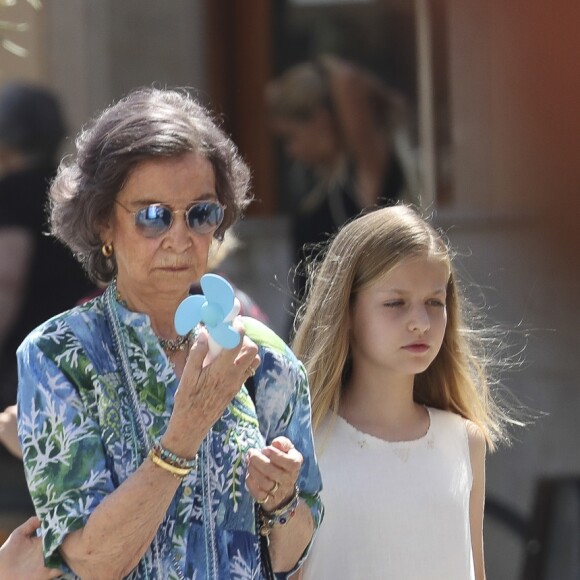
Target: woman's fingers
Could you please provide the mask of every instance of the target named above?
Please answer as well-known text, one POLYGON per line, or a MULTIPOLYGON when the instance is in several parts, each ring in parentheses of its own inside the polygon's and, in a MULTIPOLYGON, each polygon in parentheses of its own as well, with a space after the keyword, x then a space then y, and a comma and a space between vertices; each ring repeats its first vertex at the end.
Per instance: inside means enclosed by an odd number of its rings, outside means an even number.
POLYGON ((260 363, 260 359, 258 355, 258 347, 252 340, 247 337, 244 337, 242 346, 234 361, 234 364, 239 374, 238 379, 240 385, 255 373, 260 363))
POLYGON ((246 486, 254 498, 268 510, 274 509, 292 496, 302 466, 303 458, 300 453, 287 438, 278 438, 283 439, 261 450, 250 450, 247 457, 247 467, 246 486))
POLYGON ((257 345, 246 336, 241 320, 237 319, 232 323, 243 339, 235 349, 224 349, 208 364, 206 358, 209 351, 207 329, 202 327, 192 347, 182 375, 176 397, 176 404, 173 415, 178 415, 182 420, 178 421, 180 426, 195 424, 205 433, 221 415, 248 377, 253 375, 260 362, 257 345))
POLYGON ((274 443, 261 450, 253 449, 249 451, 248 455, 252 466, 261 473, 266 476, 270 474, 278 474, 281 472, 296 475, 299 473, 303 460, 302 454, 291 444, 285 451, 275 447, 274 443))
POLYGON ((294 445, 288 438, 283 436, 278 436, 271 442, 271 446, 287 454, 291 449, 294 449, 294 445))
POLYGON ((281 479, 283 475, 271 473, 267 475, 260 470, 256 468, 257 456, 253 453, 260 453, 253 449, 248 455, 248 467, 246 477, 246 487, 257 502, 262 504, 269 503, 276 500, 280 492, 280 482, 275 478, 281 479))
POLYGON ((19 526, 18 531, 22 536, 30 536, 35 535, 36 531, 40 525, 40 521, 38 517, 32 516, 22 524, 19 526))
POLYGON ((268 463, 262 461, 256 463, 256 467, 261 470, 261 473, 270 479, 280 484, 280 492, 283 497, 291 495, 299 475, 303 460, 301 453, 292 446, 287 452, 280 451, 271 445, 262 450, 262 454, 268 463))
MULTIPOLYGON (((222 349, 216 357, 207 364, 207 359, 204 369, 208 369, 208 372, 220 375, 225 371, 233 378, 241 379, 240 385, 245 380, 248 369, 252 366, 254 371, 259 362, 259 358, 256 359, 258 350, 257 345, 245 335, 245 329, 242 321, 240 317, 236 317, 232 323, 233 328, 240 334, 241 339, 239 345, 232 349, 222 349)), ((206 333, 207 339, 207 330, 204 327, 200 332, 206 333)))
POLYGON ((185 366, 184 375, 187 370, 193 371, 194 375, 198 376, 203 367, 203 362, 209 350, 207 330, 202 327, 199 332, 190 350, 185 366))

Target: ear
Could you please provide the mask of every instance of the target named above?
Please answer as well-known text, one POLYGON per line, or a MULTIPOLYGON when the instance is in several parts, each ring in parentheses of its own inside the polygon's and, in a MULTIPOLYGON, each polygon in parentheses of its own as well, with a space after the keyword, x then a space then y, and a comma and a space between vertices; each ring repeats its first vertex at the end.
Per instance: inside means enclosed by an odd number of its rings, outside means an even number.
POLYGON ((113 224, 114 218, 112 210, 107 217, 102 218, 98 224, 97 229, 99 237, 103 243, 110 243, 113 238, 114 228, 113 224))

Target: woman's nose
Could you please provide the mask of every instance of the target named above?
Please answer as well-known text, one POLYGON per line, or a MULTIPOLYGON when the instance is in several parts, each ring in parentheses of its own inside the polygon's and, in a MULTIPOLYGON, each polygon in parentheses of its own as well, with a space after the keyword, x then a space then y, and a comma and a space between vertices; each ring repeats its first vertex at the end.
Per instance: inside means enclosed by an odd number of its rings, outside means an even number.
POLYGON ((188 226, 186 222, 185 216, 183 211, 174 211, 173 222, 165 237, 166 244, 178 251, 181 251, 189 247, 192 243, 192 237, 193 233, 188 226))

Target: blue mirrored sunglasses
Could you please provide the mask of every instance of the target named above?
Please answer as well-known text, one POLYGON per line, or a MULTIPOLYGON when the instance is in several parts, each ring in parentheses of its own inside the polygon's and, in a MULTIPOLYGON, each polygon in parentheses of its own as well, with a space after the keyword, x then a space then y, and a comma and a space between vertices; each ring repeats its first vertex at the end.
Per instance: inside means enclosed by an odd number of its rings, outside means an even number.
POLYGON ((208 234, 214 232, 223 221, 225 209, 220 203, 212 201, 204 201, 196 202, 184 210, 174 210, 167 206, 159 203, 151 204, 136 211, 132 211, 116 200, 117 204, 134 216, 135 225, 137 229, 144 237, 155 238, 169 231, 173 223, 175 214, 183 213, 188 228, 193 232, 199 234, 208 234))

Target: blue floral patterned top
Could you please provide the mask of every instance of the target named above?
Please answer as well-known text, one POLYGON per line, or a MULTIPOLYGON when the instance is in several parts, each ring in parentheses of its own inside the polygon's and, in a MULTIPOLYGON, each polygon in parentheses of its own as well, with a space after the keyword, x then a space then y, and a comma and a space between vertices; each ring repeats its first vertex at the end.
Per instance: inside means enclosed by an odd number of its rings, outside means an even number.
MULTIPOLYGON (((18 350, 19 374, 19 432, 28 484, 42 527, 45 560, 51 565, 64 566, 57 550, 66 535, 82 527, 98 504, 136 470, 148 452, 138 438, 139 422, 134 415, 129 390, 122 379, 106 312, 106 301, 111 288, 104 295, 51 319, 30 334, 18 350)), ((298 484, 302 499, 310 506, 316 529, 323 514, 319 494, 321 483, 312 440, 309 394, 305 370, 283 341, 264 325, 252 319, 245 319, 247 334, 259 345, 260 365, 254 378, 256 406, 244 386, 204 440, 199 452, 199 466, 181 484, 150 548, 128 579, 260 579, 260 549, 255 527, 254 502, 245 488, 245 455, 250 448, 260 448, 281 434, 289 438, 305 458, 298 484)), ((135 385, 141 422, 151 440, 158 440, 167 426, 179 380, 151 328, 149 316, 131 312, 113 300, 135 385)), ((63 578, 77 578, 70 570, 63 578)))

